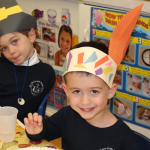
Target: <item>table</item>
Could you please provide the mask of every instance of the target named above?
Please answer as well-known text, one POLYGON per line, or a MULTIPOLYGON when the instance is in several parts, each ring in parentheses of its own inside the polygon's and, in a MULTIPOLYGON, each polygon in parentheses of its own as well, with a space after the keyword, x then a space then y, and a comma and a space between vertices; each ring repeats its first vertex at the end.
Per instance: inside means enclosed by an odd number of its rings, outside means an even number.
POLYGON ((60 150, 62 150, 57 146, 48 141, 44 140, 43 140, 39 142, 30 141, 26 135, 24 125, 18 120, 17 119, 16 126, 16 131, 15 138, 12 142, 4 143, 0 141, 0 150, 15 150, 21 148, 34 147, 38 147, 49 146, 54 147, 60 150))

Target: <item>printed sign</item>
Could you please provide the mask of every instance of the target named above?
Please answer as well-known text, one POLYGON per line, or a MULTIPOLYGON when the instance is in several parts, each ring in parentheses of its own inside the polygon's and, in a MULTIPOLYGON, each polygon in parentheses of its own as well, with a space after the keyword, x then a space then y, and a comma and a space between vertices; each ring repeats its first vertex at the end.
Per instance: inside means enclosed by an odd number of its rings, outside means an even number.
MULTIPOLYGON (((113 99, 110 100, 110 111, 120 117, 124 120, 137 125, 150 129, 150 70, 149 72, 150 64, 150 17, 146 16, 140 16, 133 31, 131 35, 130 42, 127 51, 123 60, 117 71, 115 76, 114 81, 118 86, 117 91, 113 99)), ((91 7, 91 18, 90 35, 90 39, 96 41, 100 41, 104 42, 108 47, 109 45, 110 38, 114 29, 125 14, 124 12, 114 11, 112 10, 102 9, 91 7)))

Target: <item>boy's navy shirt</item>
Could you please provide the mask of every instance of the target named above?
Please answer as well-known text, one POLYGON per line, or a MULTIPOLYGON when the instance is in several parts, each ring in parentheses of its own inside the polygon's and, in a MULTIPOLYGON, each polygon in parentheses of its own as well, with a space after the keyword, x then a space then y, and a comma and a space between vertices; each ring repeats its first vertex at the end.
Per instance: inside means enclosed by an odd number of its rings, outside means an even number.
MULTIPOLYGON (((4 57, 0 57, 0 106, 10 106, 15 107, 19 110, 17 118, 22 122, 23 122, 24 117, 26 117, 29 112, 33 113, 38 111, 38 108, 42 101, 45 95, 52 89, 55 82, 55 73, 53 69, 50 65, 46 64, 41 61, 38 63, 32 66, 28 66, 28 70, 26 79, 23 94, 22 98, 23 97, 25 101, 25 105, 19 105, 18 102, 18 97, 15 77, 13 64, 4 57)), ((15 65, 18 83, 19 94, 22 92, 23 84, 26 70, 26 66, 17 66, 15 65)))
POLYGON ((102 128, 96 127, 90 124, 85 120, 76 112, 69 106, 65 106, 67 107, 64 107, 52 116, 44 119, 43 122, 43 131, 40 133, 36 135, 29 135, 27 132, 27 136, 32 140, 39 141, 43 139, 45 139, 48 141, 61 137, 62 137, 62 149, 67 150, 138 150, 137 142, 135 136, 133 132, 121 119, 117 117, 118 121, 113 125, 109 127, 102 128))

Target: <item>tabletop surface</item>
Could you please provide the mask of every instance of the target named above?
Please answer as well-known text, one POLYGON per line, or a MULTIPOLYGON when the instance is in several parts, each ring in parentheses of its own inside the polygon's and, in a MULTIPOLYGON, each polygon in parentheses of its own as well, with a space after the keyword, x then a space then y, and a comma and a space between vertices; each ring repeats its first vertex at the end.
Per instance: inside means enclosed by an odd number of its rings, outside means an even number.
POLYGON ((43 147, 48 146, 54 148, 56 148, 60 150, 57 146, 53 145, 52 143, 45 140, 39 141, 41 142, 30 141, 26 135, 25 131, 24 126, 21 122, 17 121, 16 124, 16 129, 15 138, 12 142, 4 143, 1 141, 0 142, 0 150, 15 150, 21 148, 37 147, 43 147))

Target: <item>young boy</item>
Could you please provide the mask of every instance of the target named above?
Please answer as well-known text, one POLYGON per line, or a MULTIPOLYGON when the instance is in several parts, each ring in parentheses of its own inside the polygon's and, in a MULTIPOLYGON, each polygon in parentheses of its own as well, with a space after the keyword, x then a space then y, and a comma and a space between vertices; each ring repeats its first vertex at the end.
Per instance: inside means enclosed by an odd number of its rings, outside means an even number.
MULTIPOLYGON (((70 101, 70 106, 65 107, 60 110, 52 116, 48 118, 45 118, 42 122, 42 117, 35 113, 33 115, 30 113, 28 114, 28 118, 25 118, 24 121, 28 137, 32 140, 38 141, 39 140, 45 139, 49 141, 62 136, 62 148, 66 150, 137 150, 138 148, 136 141, 135 136, 132 130, 119 118, 111 113, 106 107, 108 99, 111 99, 114 95, 117 89, 117 85, 113 84, 113 80, 117 69, 123 57, 124 51, 126 49, 127 41, 129 41, 130 35, 134 27, 129 28, 128 23, 136 24, 141 7, 140 5, 139 7, 135 8, 129 16, 133 16, 128 20, 128 16, 123 19, 127 24, 123 23, 122 27, 127 36, 124 41, 120 39, 118 32, 121 33, 120 28, 115 30, 112 35, 111 41, 118 41, 118 44, 121 40, 121 47, 116 47, 116 49, 113 49, 115 45, 110 42, 109 55, 107 46, 103 43, 89 42, 85 42, 81 43, 76 46, 67 54, 64 69, 64 80, 63 87, 70 101), (115 40, 113 39, 116 33, 119 37, 115 37, 115 40), (138 13, 133 12, 138 9, 138 13), (136 17, 132 13, 138 14, 136 17), (121 52, 117 53, 118 48, 121 52), (116 58, 113 56, 116 55, 116 58)), ((120 23, 117 25, 120 27, 120 23)))
POLYGON ((24 117, 26 117, 29 112, 33 112, 38 111, 38 108, 42 101, 44 97, 52 88, 55 82, 55 74, 53 68, 49 65, 44 63, 38 59, 36 49, 33 48, 33 44, 35 40, 35 30, 33 29, 37 27, 36 19, 29 15, 24 13, 15 0, 0 0, 0 12, 2 12, 0 18, 0 50, 3 55, 0 59, 0 71, 1 69, 0 78, 0 106, 11 106, 16 107, 19 111, 18 115, 18 119, 23 122, 24 117))

